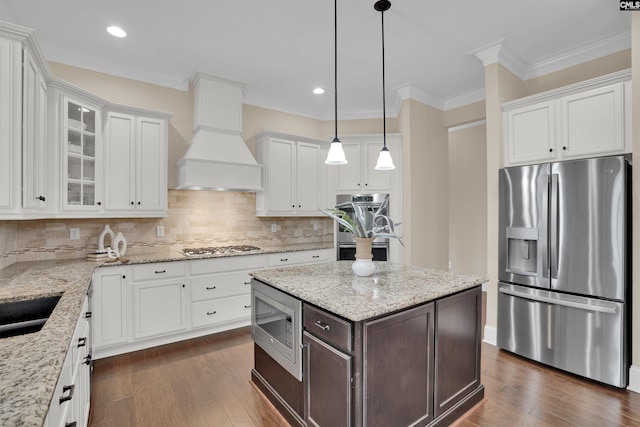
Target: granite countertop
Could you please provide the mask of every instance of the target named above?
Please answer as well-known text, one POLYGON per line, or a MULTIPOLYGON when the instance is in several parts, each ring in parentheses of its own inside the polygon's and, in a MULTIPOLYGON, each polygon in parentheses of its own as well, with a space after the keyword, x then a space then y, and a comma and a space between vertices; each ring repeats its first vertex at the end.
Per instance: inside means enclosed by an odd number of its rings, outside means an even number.
MULTIPOLYGON (((110 262, 106 263, 88 262, 83 259, 16 263, 0 271, 0 303, 41 298, 47 296, 61 295, 58 304, 41 330, 34 333, 0 339, 0 426, 28 426, 39 427, 44 424, 49 405, 71 340, 94 269, 117 265, 191 260, 180 252, 157 251, 146 254, 122 257, 124 262, 110 262)), ((320 243, 265 247, 258 251, 200 257, 196 259, 275 253, 333 248, 333 244, 320 243)))
POLYGON ((420 304, 480 285, 489 279, 484 277, 454 273, 433 269, 407 266, 383 262, 376 262, 377 271, 372 276, 363 278, 355 276, 351 269, 352 261, 338 261, 338 262, 263 270, 251 272, 253 277, 304 301, 308 302, 351 321, 357 322, 420 304))

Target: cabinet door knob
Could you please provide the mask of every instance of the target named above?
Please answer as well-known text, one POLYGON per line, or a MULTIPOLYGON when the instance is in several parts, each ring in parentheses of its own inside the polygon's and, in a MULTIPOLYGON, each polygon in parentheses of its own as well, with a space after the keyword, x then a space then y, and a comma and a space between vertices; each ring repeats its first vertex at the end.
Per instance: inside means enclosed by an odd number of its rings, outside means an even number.
POLYGON ((550 147, 549 152, 553 152, 553 149, 551 148, 550 147))
POLYGON ((129 203, 132 205, 134 205, 134 202, 132 201, 129 203))
POLYGON ((566 146, 563 146, 562 149, 565 150, 566 150, 566 146))
POLYGON ((136 203, 139 205, 141 205, 141 202, 139 201, 136 203))
POLYGON ((103 203, 100 202, 95 203, 99 206, 103 203))

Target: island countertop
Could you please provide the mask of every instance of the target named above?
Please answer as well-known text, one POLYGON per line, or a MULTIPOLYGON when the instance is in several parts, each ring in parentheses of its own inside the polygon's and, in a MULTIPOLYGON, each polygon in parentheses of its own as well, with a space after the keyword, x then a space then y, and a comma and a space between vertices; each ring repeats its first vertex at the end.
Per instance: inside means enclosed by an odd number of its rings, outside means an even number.
POLYGON ((336 261, 338 262, 263 270, 251 272, 252 277, 293 296, 354 322, 361 321, 427 302, 477 286, 489 281, 486 277, 455 273, 435 269, 409 266, 385 262, 376 262, 376 272, 369 277, 357 277, 351 270, 352 261, 336 261))

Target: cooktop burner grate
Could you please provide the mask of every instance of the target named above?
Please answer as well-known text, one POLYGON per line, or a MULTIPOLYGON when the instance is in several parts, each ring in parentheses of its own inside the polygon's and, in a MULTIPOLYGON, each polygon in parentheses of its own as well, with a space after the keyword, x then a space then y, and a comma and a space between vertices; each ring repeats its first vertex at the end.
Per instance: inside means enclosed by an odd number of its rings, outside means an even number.
POLYGON ((213 255, 228 254, 248 252, 253 251, 257 251, 262 250, 258 247, 249 245, 235 245, 233 246, 207 247, 197 248, 183 248, 182 253, 186 256, 200 256, 213 255))

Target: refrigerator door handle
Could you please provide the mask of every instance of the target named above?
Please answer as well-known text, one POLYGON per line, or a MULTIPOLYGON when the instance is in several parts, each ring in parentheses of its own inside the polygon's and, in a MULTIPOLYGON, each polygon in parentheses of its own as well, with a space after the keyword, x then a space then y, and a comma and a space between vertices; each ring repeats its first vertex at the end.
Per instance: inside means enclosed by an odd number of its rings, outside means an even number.
POLYGON ((551 174, 550 206, 549 204, 549 236, 550 258, 550 279, 557 279, 558 272, 559 240, 559 191, 558 174, 551 174))
POLYGON ((594 306, 594 305, 565 300, 549 297, 542 296, 505 288, 499 288, 499 292, 508 295, 522 298, 534 301, 552 304, 585 310, 603 313, 612 314, 616 313, 616 308, 610 307, 594 306))

